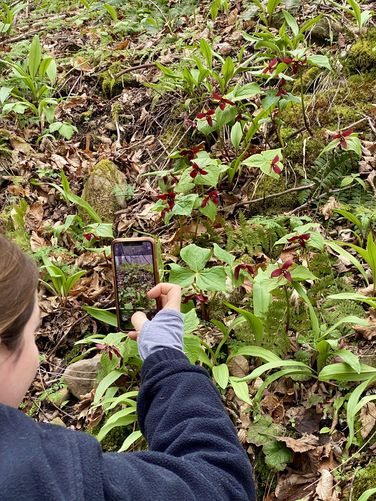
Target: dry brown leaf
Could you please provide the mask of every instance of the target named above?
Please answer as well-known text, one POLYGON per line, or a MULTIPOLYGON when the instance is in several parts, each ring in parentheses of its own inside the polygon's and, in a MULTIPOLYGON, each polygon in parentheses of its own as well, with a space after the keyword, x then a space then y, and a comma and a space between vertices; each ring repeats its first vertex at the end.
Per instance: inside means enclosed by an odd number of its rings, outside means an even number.
POLYGON ((239 377, 243 377, 249 373, 249 363, 246 357, 245 357, 241 355, 235 355, 230 361, 227 365, 228 365, 230 375, 233 376, 239 377))
POLYGON ((25 222, 26 228, 30 230, 37 230, 40 228, 43 218, 44 213, 43 204, 39 201, 34 202, 28 209, 26 213, 25 222))
POLYGON ((334 479, 332 475, 328 469, 323 469, 320 470, 321 475, 320 479, 316 488, 316 493, 319 497, 318 499, 321 501, 337 501, 338 499, 337 495, 334 490, 334 479))
POLYGON ((365 339, 370 340, 376 337, 376 312, 371 310, 370 309, 370 313, 367 319, 367 320, 369 324, 368 326, 363 326, 357 325, 353 326, 353 329, 358 333, 362 335, 365 339))
POLYGON ((297 439, 290 437, 276 437, 277 440, 285 443, 287 447, 296 452, 302 453, 311 450, 315 449, 319 443, 319 438, 311 434, 304 434, 301 438, 297 439))
POLYGON ((314 492, 314 486, 310 485, 316 480, 316 475, 312 473, 301 475, 292 473, 279 478, 273 499, 280 501, 307 501, 313 498, 311 496, 314 492))
POLYGON ((376 422, 376 406, 374 402, 369 402, 364 406, 362 407, 360 415, 360 421, 362 426, 360 431, 362 438, 366 438, 371 432, 375 426, 376 422))
POLYGON ((331 217, 332 217, 334 209, 339 208, 340 204, 333 196, 329 198, 328 202, 321 207, 320 206, 320 211, 323 215, 325 220, 327 220, 331 217))
POLYGON ((32 251, 35 252, 40 248, 42 247, 46 247, 48 245, 45 239, 37 235, 38 234, 34 231, 32 231, 32 234, 30 238, 30 246, 32 251))

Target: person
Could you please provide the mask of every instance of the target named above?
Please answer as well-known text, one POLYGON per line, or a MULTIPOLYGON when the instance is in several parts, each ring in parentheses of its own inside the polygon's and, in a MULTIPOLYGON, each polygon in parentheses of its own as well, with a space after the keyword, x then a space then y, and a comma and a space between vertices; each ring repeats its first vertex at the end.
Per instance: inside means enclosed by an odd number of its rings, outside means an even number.
POLYGON ((147 294, 152 298, 161 297, 163 307, 152 320, 148 321, 143 313, 137 311, 131 319, 135 329, 130 337, 138 338, 139 353, 144 362, 141 373, 141 383, 137 406, 140 428, 148 443, 148 451, 124 453, 103 453, 97 440, 88 434, 45 423, 37 423, 17 409, 33 379, 38 367, 38 352, 34 336, 40 320, 37 291, 38 271, 32 260, 5 237, 0 236, 0 501, 45 500, 93 501, 114 500, 168 501, 172 500, 233 501, 256 500, 250 462, 238 439, 233 425, 208 374, 203 368, 191 365, 183 352, 183 320, 180 311, 181 290, 177 285, 160 283, 147 294))

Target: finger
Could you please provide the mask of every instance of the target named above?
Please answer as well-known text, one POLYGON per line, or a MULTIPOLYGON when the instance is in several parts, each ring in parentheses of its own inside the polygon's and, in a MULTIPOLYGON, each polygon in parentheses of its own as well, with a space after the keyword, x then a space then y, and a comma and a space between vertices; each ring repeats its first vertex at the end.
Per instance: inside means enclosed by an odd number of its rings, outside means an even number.
POLYGON ((159 283, 146 294, 151 298, 157 298, 163 296, 163 306, 166 308, 172 308, 180 311, 181 295, 181 288, 179 285, 167 283, 159 283))
POLYGON ((130 331, 129 333, 128 331, 128 336, 130 339, 137 340, 137 339, 139 335, 140 334, 136 331, 130 331))
POLYGON ((144 324, 147 319, 146 315, 142 312, 138 311, 139 312, 136 312, 132 315, 131 320, 132 324, 136 331, 141 331, 144 324))

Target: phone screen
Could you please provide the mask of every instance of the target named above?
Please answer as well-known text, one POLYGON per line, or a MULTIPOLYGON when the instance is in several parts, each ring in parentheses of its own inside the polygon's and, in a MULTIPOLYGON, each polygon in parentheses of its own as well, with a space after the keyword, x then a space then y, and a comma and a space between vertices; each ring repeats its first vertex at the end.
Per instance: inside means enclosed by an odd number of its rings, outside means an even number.
POLYGON ((122 242, 114 243, 113 248, 116 286, 118 310, 118 322, 120 322, 119 328, 124 331, 132 330, 133 327, 130 320, 134 312, 139 311, 143 311, 150 320, 157 312, 157 305, 155 299, 149 299, 146 294, 156 283, 154 268, 153 244, 149 241, 135 242, 122 242))

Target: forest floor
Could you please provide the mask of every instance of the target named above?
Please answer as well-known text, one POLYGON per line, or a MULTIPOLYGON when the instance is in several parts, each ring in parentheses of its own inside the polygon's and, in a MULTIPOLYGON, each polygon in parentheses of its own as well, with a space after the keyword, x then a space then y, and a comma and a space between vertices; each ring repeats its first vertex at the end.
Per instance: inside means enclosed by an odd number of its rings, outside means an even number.
POLYGON ((376 275, 376 246, 373 235, 376 213, 376 43, 375 2, 271 0, 258 2, 173 0, 137 1, 17 0, 0 9, 0 185, 1 229, 36 260, 42 273, 39 294, 43 321, 37 336, 42 365, 22 407, 33 418, 99 434, 105 450, 138 450, 147 446, 137 429, 135 410, 121 430, 108 424, 108 416, 131 409, 138 386, 139 363, 133 342, 114 330, 114 292, 109 244, 112 237, 154 236, 158 244, 161 279, 182 284, 187 337, 186 348, 191 361, 205 365, 211 373, 255 470, 259 500, 271 501, 376 499, 369 489, 376 488, 376 404, 376 327, 374 283, 376 275), (70 363, 91 357, 102 353, 99 375, 82 376, 101 385, 76 399, 68 390, 62 374, 70 363), (125 373, 119 381, 111 376, 117 367, 125 373), (129 391, 129 400, 114 400, 129 391))

